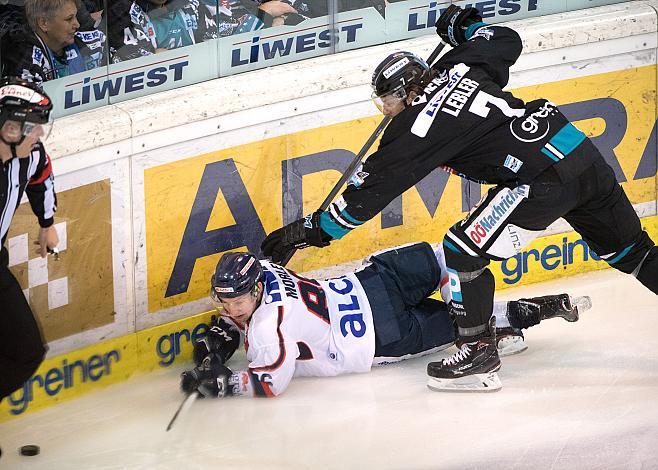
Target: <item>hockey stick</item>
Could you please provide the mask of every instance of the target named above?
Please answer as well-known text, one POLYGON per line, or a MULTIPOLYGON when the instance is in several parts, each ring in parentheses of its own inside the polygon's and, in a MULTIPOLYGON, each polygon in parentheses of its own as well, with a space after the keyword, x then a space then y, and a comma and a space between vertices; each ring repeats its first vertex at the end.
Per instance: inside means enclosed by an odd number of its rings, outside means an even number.
POLYGON ((186 410, 189 406, 185 406, 189 403, 190 407, 192 402, 192 401, 197 398, 199 392, 195 391, 186 396, 179 406, 169 423, 166 429, 167 432, 173 427, 174 423, 184 407, 186 410))
MULTIPOLYGON (((336 196, 346 182, 352 177, 359 165, 363 163, 362 159, 393 118, 386 115, 370 136, 364 145, 355 157, 341 177, 319 207, 318 211, 325 211, 333 201, 336 196)), ((431 67, 433 63, 446 45, 442 40, 433 51, 427 60, 427 64, 431 67)), ((280 265, 285 266, 290 260, 297 250, 293 247, 283 259, 280 265)))

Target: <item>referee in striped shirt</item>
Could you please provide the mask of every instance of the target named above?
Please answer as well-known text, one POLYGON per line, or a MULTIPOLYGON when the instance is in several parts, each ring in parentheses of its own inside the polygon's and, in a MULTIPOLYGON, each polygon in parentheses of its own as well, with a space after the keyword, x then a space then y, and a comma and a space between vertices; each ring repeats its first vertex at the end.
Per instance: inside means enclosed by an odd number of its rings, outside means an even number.
POLYGON ((43 360, 46 350, 37 322, 17 281, 8 268, 8 253, 5 243, 11 220, 25 192, 40 225, 37 253, 43 257, 47 256, 48 250, 56 247, 59 241, 53 224, 56 201, 50 160, 41 141, 46 138, 49 130, 49 117, 52 105, 48 96, 35 85, 17 78, 9 78, 0 80, 0 239, 0 400, 19 388, 36 370, 43 360))

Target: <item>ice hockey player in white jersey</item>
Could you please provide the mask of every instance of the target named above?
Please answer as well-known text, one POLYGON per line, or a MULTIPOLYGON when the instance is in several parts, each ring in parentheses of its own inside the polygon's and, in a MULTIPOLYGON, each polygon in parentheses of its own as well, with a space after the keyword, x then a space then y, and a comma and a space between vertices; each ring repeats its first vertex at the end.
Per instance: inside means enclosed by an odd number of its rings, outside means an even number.
MULTIPOLYGON (((274 396, 282 394, 294 376, 326 376, 369 371, 371 366, 432 353, 448 347, 455 342, 455 328, 445 303, 428 297, 441 288, 445 300, 450 294, 442 248, 435 252, 428 243, 415 243, 390 249, 368 257, 360 270, 327 280, 307 279, 290 270, 266 260, 259 260, 251 253, 228 252, 221 257, 211 281, 211 297, 220 307, 221 317, 213 320, 207 335, 195 344, 194 357, 197 367, 182 374, 181 389, 187 393, 198 391, 202 396, 222 397, 231 395, 274 396), (232 371, 225 364, 239 346, 242 336, 249 364, 246 370, 232 371)), ((520 329, 536 325, 543 319, 561 317, 568 321, 577 321, 580 310, 590 307, 589 298, 572 299, 566 294, 495 303, 494 309, 498 330, 509 341, 498 343, 502 353, 517 353, 526 348, 520 329)))

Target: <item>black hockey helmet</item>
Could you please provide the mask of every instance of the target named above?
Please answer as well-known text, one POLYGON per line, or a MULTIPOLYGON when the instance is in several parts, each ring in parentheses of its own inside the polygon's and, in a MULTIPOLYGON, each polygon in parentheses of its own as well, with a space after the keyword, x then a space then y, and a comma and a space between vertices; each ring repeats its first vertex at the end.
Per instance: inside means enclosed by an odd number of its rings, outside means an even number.
POLYGON ((222 255, 216 267, 215 272, 211 280, 211 296, 213 300, 220 301, 220 298, 232 298, 240 296, 250 292, 255 292, 257 283, 263 279, 263 270, 261 265, 256 256, 248 252, 229 252, 222 255))
POLYGON ((44 126, 44 140, 50 131, 49 121, 52 108, 52 102, 48 96, 38 85, 16 77, 5 77, 0 82, 0 129, 4 126, 7 121, 14 121, 20 125, 22 138, 30 134, 36 125, 44 126))
POLYGON ((372 76, 371 85, 376 95, 380 97, 404 90, 406 95, 414 86, 418 88, 424 87, 430 68, 424 60, 411 52, 399 51, 391 54, 382 61, 375 69, 372 76))

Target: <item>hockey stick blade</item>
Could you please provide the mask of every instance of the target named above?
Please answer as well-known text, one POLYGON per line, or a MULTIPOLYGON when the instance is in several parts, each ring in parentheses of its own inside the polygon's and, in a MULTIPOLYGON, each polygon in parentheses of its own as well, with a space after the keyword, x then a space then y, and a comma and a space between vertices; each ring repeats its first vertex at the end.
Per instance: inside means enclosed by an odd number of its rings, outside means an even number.
MULTIPOLYGON (((364 145, 354 158, 346 170, 319 207, 318 211, 325 211, 333 201, 336 196, 346 182, 351 179, 356 170, 362 162, 365 155, 393 118, 386 116, 384 118, 370 136, 364 145)), ((433 63, 447 44, 441 41, 427 59, 427 64, 431 67, 433 63)), ((280 265, 285 267, 297 250, 296 248, 292 248, 283 259, 280 265)))
POLYGON ((169 423, 166 429, 167 432, 172 428, 177 418, 183 409, 187 410, 193 401, 198 396, 198 392, 194 391, 186 396, 179 406, 169 423))

